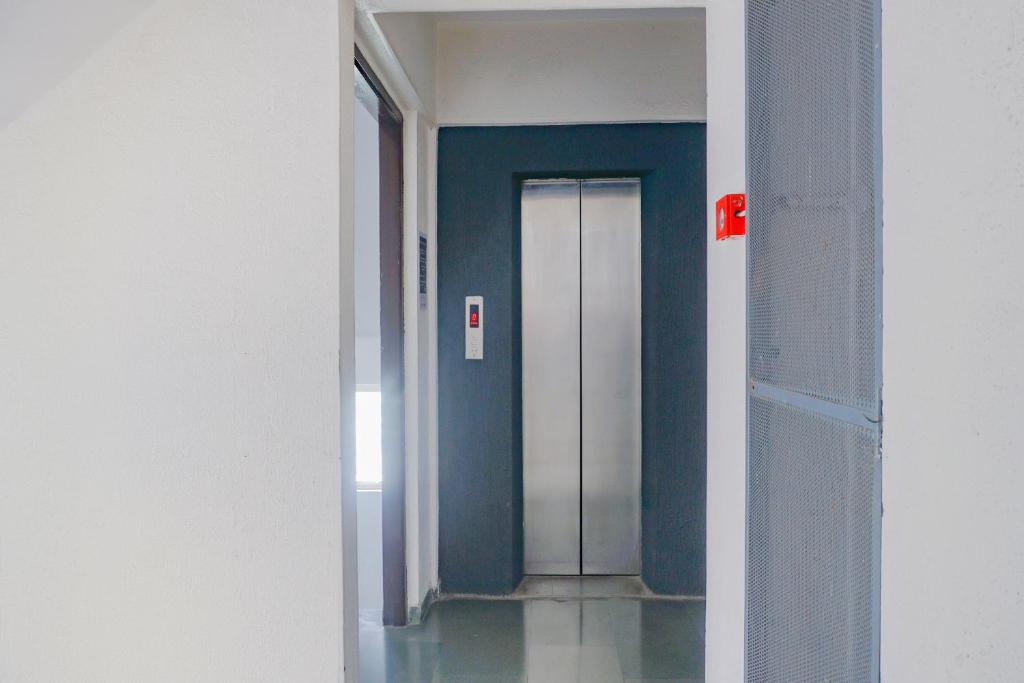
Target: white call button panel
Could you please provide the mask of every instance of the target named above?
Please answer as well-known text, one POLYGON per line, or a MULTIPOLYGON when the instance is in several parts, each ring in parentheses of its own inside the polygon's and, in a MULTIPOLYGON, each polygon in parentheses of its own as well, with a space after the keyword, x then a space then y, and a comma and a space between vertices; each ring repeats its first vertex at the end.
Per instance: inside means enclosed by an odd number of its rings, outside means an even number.
POLYGON ((484 305, 482 296, 467 296, 465 307, 465 359, 470 360, 483 360, 484 305))

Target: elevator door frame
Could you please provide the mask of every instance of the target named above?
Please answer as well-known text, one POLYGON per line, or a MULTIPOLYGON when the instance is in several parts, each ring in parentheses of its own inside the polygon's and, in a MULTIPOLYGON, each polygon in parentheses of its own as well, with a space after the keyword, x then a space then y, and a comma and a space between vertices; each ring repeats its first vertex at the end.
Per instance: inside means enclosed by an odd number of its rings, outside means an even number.
POLYGON ((525 574, 578 575, 640 575, 642 419, 641 324, 641 183, 639 178, 524 180, 521 189, 521 239, 524 552, 525 574))

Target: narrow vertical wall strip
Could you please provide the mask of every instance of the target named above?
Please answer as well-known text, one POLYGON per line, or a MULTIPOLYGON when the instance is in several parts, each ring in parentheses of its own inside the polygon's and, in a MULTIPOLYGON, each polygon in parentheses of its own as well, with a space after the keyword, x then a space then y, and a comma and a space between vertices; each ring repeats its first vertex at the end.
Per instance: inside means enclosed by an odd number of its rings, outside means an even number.
POLYGON ((339 412, 341 529, 342 567, 341 585, 340 640, 338 648, 342 680, 346 683, 357 683, 359 676, 357 537, 355 420, 355 238, 355 183, 354 122, 355 118, 354 47, 354 0, 341 0, 338 4, 339 74, 339 198, 339 319, 340 335, 339 358, 340 408, 339 412))

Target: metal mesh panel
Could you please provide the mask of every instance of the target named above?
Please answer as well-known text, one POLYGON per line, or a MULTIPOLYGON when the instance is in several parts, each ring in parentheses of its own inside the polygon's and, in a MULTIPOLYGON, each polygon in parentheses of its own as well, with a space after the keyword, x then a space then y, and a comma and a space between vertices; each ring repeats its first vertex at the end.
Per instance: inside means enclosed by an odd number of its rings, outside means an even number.
POLYGON ((880 357, 880 297, 878 28, 879 0, 747 0, 748 143, 748 366, 751 384, 748 412, 747 608, 746 677, 752 683, 829 683, 878 681, 878 522, 880 515, 878 472, 880 357))
POLYGON ((878 405, 875 341, 878 314, 876 303, 876 181, 877 149, 875 0, 748 0, 749 315, 749 368, 753 379, 874 413, 878 405))
POLYGON ((873 669, 873 546, 876 431, 753 397, 750 401, 750 443, 747 608, 747 680, 762 683, 860 683, 871 679, 873 669))

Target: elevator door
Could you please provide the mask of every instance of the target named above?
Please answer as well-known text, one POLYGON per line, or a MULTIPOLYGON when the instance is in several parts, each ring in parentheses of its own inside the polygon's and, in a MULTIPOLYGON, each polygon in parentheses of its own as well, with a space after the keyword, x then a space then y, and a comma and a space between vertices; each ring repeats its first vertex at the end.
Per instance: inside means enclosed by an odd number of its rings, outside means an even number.
POLYGON ((640 185, 638 179, 529 181, 523 184, 521 218, 525 567, 527 574, 639 574, 640 516, 641 389, 640 370, 640 185))

